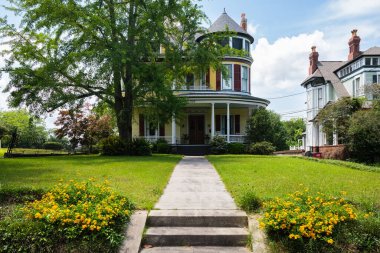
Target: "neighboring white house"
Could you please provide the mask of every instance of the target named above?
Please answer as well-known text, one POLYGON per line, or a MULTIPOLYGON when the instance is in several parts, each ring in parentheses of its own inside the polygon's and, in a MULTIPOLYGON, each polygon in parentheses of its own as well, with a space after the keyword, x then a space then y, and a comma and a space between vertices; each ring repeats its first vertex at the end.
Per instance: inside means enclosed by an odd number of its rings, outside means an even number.
POLYGON ((373 99, 372 94, 365 92, 365 86, 371 84, 380 82, 380 47, 374 47, 370 48, 364 52, 360 51, 360 38, 357 34, 357 30, 352 30, 352 36, 348 41, 349 49, 348 61, 318 61, 319 55, 314 45, 312 51, 309 57, 310 61, 309 70, 309 76, 300 84, 307 90, 307 113, 306 136, 306 144, 305 142, 306 151, 315 151, 317 147, 329 145, 339 145, 337 136, 326 136, 322 131, 322 127, 314 120, 319 111, 329 103, 333 102, 343 97, 365 97, 369 100, 373 99))

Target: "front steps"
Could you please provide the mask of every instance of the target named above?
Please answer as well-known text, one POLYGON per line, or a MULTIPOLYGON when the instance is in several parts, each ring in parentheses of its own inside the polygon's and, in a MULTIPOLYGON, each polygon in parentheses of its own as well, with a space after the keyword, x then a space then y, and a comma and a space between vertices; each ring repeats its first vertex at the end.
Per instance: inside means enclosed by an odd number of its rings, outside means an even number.
POLYGON ((239 210, 152 210, 149 215, 147 222, 148 228, 145 234, 143 244, 152 248, 147 248, 142 250, 143 253, 165 252, 193 252, 205 253, 208 252, 250 252, 243 246, 247 245, 249 234, 247 229, 248 221, 246 213, 239 210))

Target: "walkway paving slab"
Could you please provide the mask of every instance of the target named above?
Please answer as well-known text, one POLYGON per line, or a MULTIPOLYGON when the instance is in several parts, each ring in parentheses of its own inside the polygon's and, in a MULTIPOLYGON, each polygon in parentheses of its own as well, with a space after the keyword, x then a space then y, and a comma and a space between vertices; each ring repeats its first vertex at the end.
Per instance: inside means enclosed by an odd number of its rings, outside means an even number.
POLYGON ((225 187, 218 174, 211 164, 203 157, 184 157, 175 168, 170 180, 163 194, 158 202, 155 206, 155 209, 186 209, 190 210, 199 209, 209 210, 213 209, 236 210, 237 207, 232 198, 225 188, 225 187))

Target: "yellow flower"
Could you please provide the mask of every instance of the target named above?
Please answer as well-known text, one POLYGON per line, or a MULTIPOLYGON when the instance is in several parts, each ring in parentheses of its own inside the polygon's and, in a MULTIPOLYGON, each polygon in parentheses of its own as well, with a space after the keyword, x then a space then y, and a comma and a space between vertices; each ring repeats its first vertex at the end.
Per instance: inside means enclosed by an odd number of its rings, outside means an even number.
POLYGON ((331 238, 326 241, 328 242, 326 243, 333 244, 334 240, 333 242, 333 238, 332 240, 331 238))
POLYGON ((85 230, 87 227, 87 225, 82 225, 82 229, 85 230))
POLYGON ((42 215, 38 212, 37 212, 34 217, 37 219, 43 218, 42 217, 42 215))

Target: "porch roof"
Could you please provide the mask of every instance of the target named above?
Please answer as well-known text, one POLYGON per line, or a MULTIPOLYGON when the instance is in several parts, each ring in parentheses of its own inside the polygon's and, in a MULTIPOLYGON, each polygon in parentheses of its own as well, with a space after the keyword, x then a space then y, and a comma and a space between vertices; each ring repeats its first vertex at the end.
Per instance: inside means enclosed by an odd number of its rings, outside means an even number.
POLYGON ((187 92, 182 92, 177 95, 183 97, 187 97, 190 103, 232 103, 255 106, 261 106, 265 107, 269 105, 270 101, 265 99, 252 96, 250 94, 241 92, 212 91, 193 92, 185 91, 187 92))

